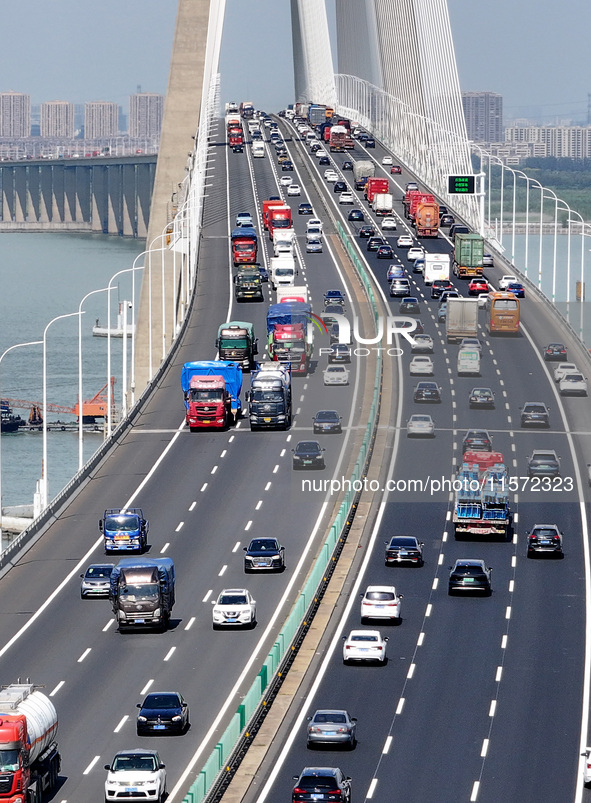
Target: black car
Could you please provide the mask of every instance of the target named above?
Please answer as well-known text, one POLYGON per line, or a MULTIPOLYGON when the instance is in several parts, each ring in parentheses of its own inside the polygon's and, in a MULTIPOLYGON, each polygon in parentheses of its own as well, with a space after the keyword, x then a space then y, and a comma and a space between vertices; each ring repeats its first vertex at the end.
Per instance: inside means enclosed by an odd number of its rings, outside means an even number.
POLYGON ((544 360, 549 361, 567 361, 567 350, 564 344, 560 343, 550 343, 544 351, 544 360))
POLYGON ((239 144, 237 144, 233 146, 232 149, 234 153, 243 153, 244 151, 243 145, 239 144))
POLYGON ((359 238, 370 238, 374 236, 376 232, 375 226, 367 225, 361 227, 359 231, 359 238))
POLYGON ((385 244, 379 246, 377 250, 377 255, 376 253, 378 259, 394 259, 394 253, 392 248, 389 244, 385 244))
POLYGON ((313 215, 313 209, 312 204, 304 202, 306 203, 300 203, 298 207, 298 215, 313 215))
POLYGON ((152 692, 146 696, 143 702, 136 707, 140 709, 137 719, 137 735, 169 732, 183 733, 189 728, 189 706, 178 692, 152 692))
POLYGON ((337 322, 338 318, 331 317, 336 314, 342 315, 343 311, 343 307, 340 303, 336 302, 329 301, 329 303, 326 303, 323 310, 321 312, 321 317, 328 327, 328 320, 330 319, 332 323, 337 322))
POLYGON ((434 279, 431 286, 431 298, 435 299, 440 298, 443 292, 448 292, 454 290, 453 285, 449 279, 434 279))
POLYGON ((325 292, 323 298, 325 307, 329 304, 340 304, 343 308, 345 303, 345 297, 342 291, 338 290, 329 290, 325 292))
POLYGON ((448 590, 449 595, 452 595, 459 591, 463 591, 481 593, 486 596, 490 596, 492 592, 491 583, 491 568, 486 566, 485 562, 481 560, 456 560, 454 566, 450 568, 450 572, 448 590))
POLYGON ((319 767, 308 767, 303 769, 299 776, 293 776, 296 783, 292 793, 292 803, 312 803, 316 801, 338 801, 338 803, 351 803, 351 778, 345 775, 339 768, 319 767))
POLYGON ((338 181, 334 182, 333 188, 333 192, 343 192, 347 190, 347 186, 346 182, 342 181, 338 181))
POLYGON ((420 381, 414 389, 413 402, 428 402, 439 403, 441 400, 441 390, 435 381, 420 381))
POLYGON ((251 540, 248 546, 243 548, 245 553, 244 560, 244 570, 247 574, 252 571, 257 571, 274 570, 283 571, 285 567, 284 553, 285 549, 274 537, 260 537, 251 540))
POLYGON ((521 410, 521 427, 550 427, 549 414, 549 409, 543 402, 526 402, 521 410))
POLYGON ((564 557, 562 534, 556 524, 536 524, 527 535, 527 557, 530 558, 538 554, 550 554, 562 558, 564 557))
POLYGON ((462 455, 468 451, 481 451, 492 452, 492 440, 487 430, 470 429, 472 430, 468 430, 462 441, 462 455))
POLYGON ((344 171, 352 171, 353 169, 353 164, 352 162, 347 160, 343 162, 341 169, 344 171))
POLYGON ((455 219, 453 215, 449 214, 443 214, 440 219, 440 227, 451 227, 455 223, 455 219))
POLYGON ((417 538, 413 536, 403 535, 393 536, 389 541, 385 542, 386 547, 385 556, 385 565, 391 565, 408 562, 420 567, 424 565, 423 550, 424 542, 419 542, 417 538))
POLYGON ((408 296, 410 297, 403 298, 399 306, 399 315, 412 314, 420 314, 420 309, 419 302, 417 298, 408 296))
POLYGON ((470 232, 469 228, 464 225, 455 223, 450 226, 449 235, 452 240, 456 234, 460 233, 465 234, 469 234, 470 232))
POLYGON ((351 363, 351 349, 345 344, 336 343, 331 346, 331 350, 328 356, 328 363, 351 363))
POLYGON ((527 458, 528 474, 529 477, 556 477, 560 476, 560 459, 554 450, 534 450, 531 456, 527 458))
POLYGON ((268 282, 269 280, 269 276, 268 269, 263 266, 259 266, 259 272, 261 277, 261 281, 264 282, 268 282))
POLYGON ((444 215, 449 213, 447 206, 440 204, 439 207, 439 214, 440 218, 444 215))
POLYGON ((310 468, 325 469, 324 450, 317 441, 299 441, 293 451, 292 465, 293 469, 306 469, 310 468))
POLYGON ((281 170, 284 172, 291 171, 295 170, 292 162, 288 160, 281 163, 281 170))
POLYGON ((337 411, 331 410, 322 410, 317 412, 313 420, 313 428, 314 434, 325 433, 327 432, 342 433, 342 418, 337 411))
POLYGON ((358 221, 364 222, 365 218, 363 211, 359 209, 351 209, 348 215, 348 221, 358 221))
POLYGON ((310 152, 315 153, 322 147, 321 143, 317 142, 313 142, 311 146, 310 147, 310 152))
POLYGON ((327 156, 321 156, 318 163, 320 167, 321 166, 330 165, 330 158, 327 156))
POLYGON ((373 252, 377 252, 382 245, 386 245, 385 240, 381 237, 373 236, 368 239, 367 247, 367 251, 373 252))
POLYGON ((366 148, 375 148, 375 140, 371 137, 366 140, 365 145, 366 148))
POLYGON ((469 408, 487 408, 494 409, 495 405, 495 395, 490 388, 473 388, 469 397, 469 408))

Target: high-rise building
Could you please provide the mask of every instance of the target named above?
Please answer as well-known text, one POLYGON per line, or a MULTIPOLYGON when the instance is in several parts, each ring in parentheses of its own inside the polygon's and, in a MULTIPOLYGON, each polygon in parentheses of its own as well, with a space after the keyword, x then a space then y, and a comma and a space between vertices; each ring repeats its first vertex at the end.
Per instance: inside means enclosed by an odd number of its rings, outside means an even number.
POLYGON ((31 103, 30 96, 22 93, 10 91, 0 93, 0 137, 16 138, 25 137, 29 137, 31 132, 31 103))
POLYGON ((503 119, 503 99, 501 95, 491 92, 461 92, 468 139, 479 142, 500 142, 504 140, 503 119))
POLYGON ((64 101, 51 101, 42 103, 41 108, 41 136, 49 138, 74 138, 74 104, 64 101))
POLYGON ((138 93, 130 96, 129 117, 129 133, 131 137, 144 138, 149 138, 158 137, 160 134, 164 109, 164 96, 159 94, 149 93, 138 93))
POLYGON ((85 103, 84 132, 85 139, 98 139, 116 136, 119 130, 118 126, 119 108, 116 103, 103 101, 85 103))

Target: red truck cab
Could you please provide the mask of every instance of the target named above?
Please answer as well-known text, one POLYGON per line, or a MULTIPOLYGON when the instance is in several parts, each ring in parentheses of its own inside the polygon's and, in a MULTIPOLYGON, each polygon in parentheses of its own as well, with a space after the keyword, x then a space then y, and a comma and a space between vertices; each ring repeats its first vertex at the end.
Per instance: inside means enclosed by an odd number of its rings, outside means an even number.
POLYGON ((263 209, 262 213, 263 225, 265 229, 269 229, 269 213, 272 208, 277 207, 281 207, 285 206, 284 201, 280 200, 263 200, 263 209))
POLYGON ((283 362, 290 362, 292 374, 303 375, 307 375, 309 358, 305 336, 304 324, 277 324, 274 329, 271 344, 271 349, 273 360, 283 362))
POLYGON ((226 428, 231 414, 231 397, 227 391, 224 377, 212 375, 213 376, 196 376, 191 378, 189 391, 187 393, 187 403, 186 422, 192 432, 202 427, 213 428, 226 428))
POLYGON ((268 229, 271 241, 273 238, 274 231, 278 229, 289 229, 293 227, 291 208, 285 205, 269 208, 268 221, 268 229))

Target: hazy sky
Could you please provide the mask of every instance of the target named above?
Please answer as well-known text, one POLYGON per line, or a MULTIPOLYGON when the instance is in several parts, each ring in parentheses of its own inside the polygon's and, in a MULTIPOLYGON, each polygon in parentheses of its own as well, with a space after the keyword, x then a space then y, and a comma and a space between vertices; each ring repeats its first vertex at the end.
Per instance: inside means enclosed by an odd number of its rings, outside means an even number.
MULTIPOLYGON (((166 88, 177 0, 102 0, 98 4, 80 0, 28 0, 24 3, 0 0, 4 30, 0 59, 0 89, 28 92, 35 103, 56 98, 80 103, 89 100, 111 100, 127 107, 127 98, 140 84, 144 91, 164 92, 166 88)), ((591 23, 591 5, 583 0, 558 3, 554 0, 448 0, 462 89, 496 91, 504 96, 506 117, 534 115, 551 122, 556 118, 576 116, 586 122, 587 93, 591 91, 591 68, 588 40, 591 23)), ((222 100, 247 99, 268 110, 278 109, 293 99, 290 0, 227 0, 227 15, 222 53, 222 100)), ((328 0, 329 10, 336 0, 328 0)))

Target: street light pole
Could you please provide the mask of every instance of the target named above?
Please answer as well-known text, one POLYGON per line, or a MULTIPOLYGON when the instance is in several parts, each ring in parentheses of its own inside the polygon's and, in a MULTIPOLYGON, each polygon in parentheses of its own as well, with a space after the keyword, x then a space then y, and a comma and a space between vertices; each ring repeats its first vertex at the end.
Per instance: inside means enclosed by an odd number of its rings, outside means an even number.
POLYGON ((78 470, 82 469, 84 463, 83 454, 83 393, 82 370, 82 305, 89 296, 102 292, 106 292, 109 288, 103 288, 91 291, 84 296, 80 302, 79 306, 78 333, 78 410, 79 418, 78 422, 79 426, 78 441, 79 439, 79 449, 78 470))

